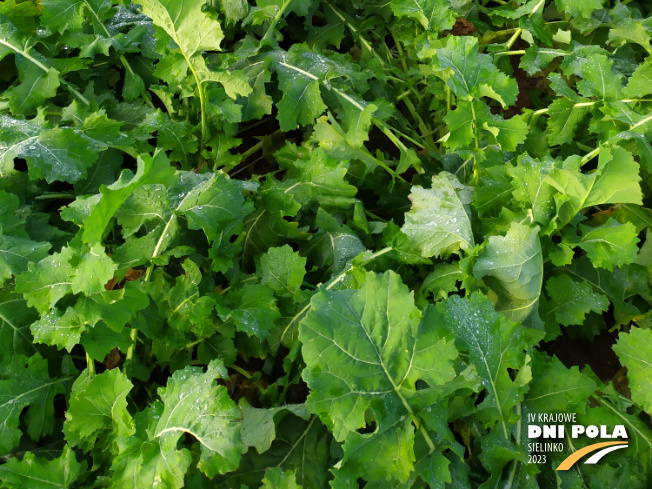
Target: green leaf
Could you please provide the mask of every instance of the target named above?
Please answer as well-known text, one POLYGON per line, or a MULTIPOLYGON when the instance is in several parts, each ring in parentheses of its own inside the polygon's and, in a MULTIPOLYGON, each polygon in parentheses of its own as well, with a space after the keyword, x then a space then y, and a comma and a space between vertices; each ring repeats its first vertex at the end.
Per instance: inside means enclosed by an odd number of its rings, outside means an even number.
POLYGON ((0 229, 4 235, 24 238, 28 238, 27 234, 25 231, 25 220, 20 217, 17 212, 21 202, 15 194, 0 190, 0 229))
POLYGON ((585 105, 577 105, 585 102, 579 102, 566 98, 557 98, 550 104, 548 113, 549 117, 547 128, 548 132, 547 137, 549 144, 554 145, 558 145, 572 142, 580 124, 591 110, 591 106, 585 105))
POLYGON ((594 172, 585 174, 580 171, 581 159, 576 156, 569 157, 563 163, 555 165, 555 169, 549 176, 548 183, 556 188, 563 197, 556 199, 560 219, 563 224, 568 223, 582 208, 609 203, 635 203, 640 205, 642 198, 640 186, 639 166, 628 151, 619 147, 601 146, 598 161, 598 167, 594 172))
POLYGON ((546 282, 546 290, 551 301, 546 301, 543 310, 548 314, 554 314, 556 321, 565 326, 583 324, 586 314, 591 311, 599 313, 607 310, 609 306, 609 301, 605 295, 594 292, 592 287, 586 283, 580 283, 575 281, 568 275, 561 275, 556 277, 550 277, 546 282))
POLYGON ((627 86, 624 92, 627 97, 643 97, 652 94, 652 62, 646 58, 646 61, 638 66, 628 81, 627 86))
POLYGON ((0 290, 0 342, 4 347, 0 354, 0 364, 10 362, 13 357, 19 355, 24 355, 28 356, 36 352, 36 348, 33 346, 29 326, 38 316, 35 314, 34 310, 28 307, 25 300, 14 292, 8 289, 0 290))
POLYGON ((589 0, 585 1, 581 0, 555 0, 556 5, 560 11, 568 12, 573 16, 579 16, 589 18, 596 9, 601 9, 604 2, 604 0, 589 0))
POLYGON ((124 374, 118 369, 112 369, 98 375, 90 374, 87 369, 76 379, 72 387, 66 418, 63 429, 67 440, 72 446, 91 448, 105 430, 113 431, 119 436, 128 436, 135 433, 131 416, 127 410, 127 402, 126 398, 133 386, 124 374))
POLYGON ((62 33, 67 30, 75 30, 80 28, 84 20, 84 15, 83 10, 87 3, 83 1, 49 0, 42 0, 43 9, 42 20, 48 24, 52 29, 57 30, 62 33))
POLYGON ((525 49, 525 53, 522 57, 519 66, 527 72, 531 76, 548 67, 555 58, 566 55, 566 52, 556 49, 551 49, 541 48, 536 44, 534 44, 525 49))
POLYGON ((456 17, 447 0, 399 0, 391 3, 392 12, 399 18, 406 17, 416 19, 428 32, 435 32, 449 29, 453 26, 456 17))
POLYGON ((416 393, 415 384, 418 379, 432 386, 441 386, 456 376, 450 362, 458 355, 449 338, 441 337, 429 321, 421 320, 421 314, 414 304, 414 298, 395 273, 389 271, 382 275, 368 273, 364 284, 359 290, 321 291, 312 297, 310 311, 300 323, 299 337, 306 366, 303 376, 311 390, 305 406, 331 427, 336 440, 345 440, 345 465, 348 458, 355 467, 363 466, 373 450, 377 463, 373 468, 367 464, 364 470, 366 480, 389 478, 404 482, 412 469, 414 457, 412 447, 414 432, 411 422, 415 414, 408 397, 416 393), (369 409, 380 428, 371 435, 361 435, 355 431, 366 426, 365 415, 369 409))
POLYGON ((627 299, 646 290, 645 284, 646 270, 635 264, 614 269, 612 273, 600 268, 595 268, 587 257, 581 257, 576 259, 562 270, 570 275, 576 280, 585 282, 592 286, 595 291, 606 295, 614 306, 614 318, 617 324, 626 324, 634 318, 640 315, 640 311, 630 303, 627 299))
POLYGON ((534 221, 539 223, 543 226, 548 226, 555 215, 555 203, 553 197, 556 193, 555 188, 550 185, 547 180, 547 175, 553 171, 553 162, 547 158, 542 161, 537 161, 527 155, 518 158, 518 162, 515 166, 508 168, 507 171, 513 180, 513 197, 518 201, 523 203, 526 209, 531 210, 534 221))
POLYGON ((40 261, 47 256, 51 245, 45 242, 36 242, 29 239, 4 235, 0 235, 0 286, 13 275, 17 275, 26 270, 29 263, 40 261))
POLYGON ((144 139, 148 139, 152 133, 156 132, 156 137, 157 147, 161 148, 169 152, 170 160, 186 163, 190 161, 193 154, 197 151, 198 145, 197 138, 193 135, 192 126, 188 121, 181 121, 173 120, 165 113, 157 109, 155 112, 147 113, 138 128, 139 136, 144 139))
POLYGON ((470 299, 452 296, 438 304, 433 312, 433 322, 453 332, 459 347, 470 354, 470 361, 476 368, 486 392, 486 397, 477 408, 477 415, 488 428, 500 422, 505 437, 507 437, 507 423, 514 423, 519 418, 514 408, 522 401, 527 388, 527 384, 531 378, 530 368, 524 350, 526 346, 523 328, 495 311, 490 301, 476 292, 470 299), (519 371, 514 380, 510 375, 510 369, 519 371))
MULTIPOLYGON (((42 104, 48 99, 54 97, 60 84, 60 72, 53 68, 44 69, 45 65, 38 66, 31 61, 18 58, 17 65, 21 82, 19 85, 9 88, 4 92, 4 96, 8 99, 11 112, 16 115, 23 114, 32 114, 42 104)), ((46 137, 45 142, 49 141, 52 135, 46 137)), ((63 141, 59 141, 60 146, 63 141)))
POLYGON ((305 267, 307 262, 306 258, 301 257, 298 253, 293 251, 289 245, 285 245, 281 247, 273 247, 260 257, 260 260, 257 266, 258 272, 261 277, 261 283, 272 288, 278 297, 296 297, 300 290, 306 271, 305 267))
POLYGON ((169 161, 163 152, 157 152, 154 157, 146 156, 139 156, 137 160, 138 167, 135 176, 128 171, 124 171, 117 182, 109 186, 100 186, 100 192, 102 196, 99 202, 92 210, 90 214, 83 222, 83 240, 88 243, 101 242, 103 234, 110 220, 118 209, 134 190, 141 186, 155 183, 168 184, 175 170, 169 166, 169 161))
POLYGON ((595 267, 611 270, 616 267, 635 262, 638 251, 638 239, 635 227, 631 222, 621 224, 611 217, 606 223, 594 228, 580 224, 582 235, 579 240, 566 240, 569 244, 578 246, 587 252, 589 258, 595 267))
POLYGON ((264 409, 260 409, 254 408, 243 402, 239 405, 242 412, 243 421, 241 435, 244 447, 254 447, 259 454, 262 454, 271 448, 272 442, 277 438, 276 425, 289 413, 293 414, 303 419, 308 419, 310 414, 304 405, 290 405, 264 409))
POLYGON ((533 351, 532 373, 533 379, 531 383, 524 402, 529 412, 533 413, 554 412, 585 413, 588 406, 588 398, 595 392, 596 384, 589 376, 582 374, 577 366, 568 368, 556 357, 548 357, 541 353, 533 351))
POLYGON ((498 70, 489 55, 479 53, 479 46, 478 41, 475 37, 463 36, 449 36, 445 47, 437 50, 434 58, 438 76, 443 78, 456 96, 463 100, 480 100, 484 95, 495 99, 505 107, 513 104, 518 94, 518 88, 514 79, 507 76, 498 70))
POLYGON ((473 198, 472 207, 477 211, 479 216, 483 217, 491 214, 495 214, 511 200, 513 188, 506 166, 500 165, 490 167, 480 174, 480 185, 475 187, 473 198))
POLYGON ((0 453, 7 456, 18 444, 23 433, 19 428, 19 419, 24 408, 28 407, 25 417, 28 426, 27 432, 32 439, 36 441, 42 436, 52 432, 55 420, 53 403, 55 395, 65 393, 67 386, 72 379, 68 377, 50 378, 48 371, 48 362, 37 353, 29 358, 22 355, 14 356, 10 364, 6 364, 0 376, 0 453))
POLYGON ((4 487, 12 489, 41 489, 45 487, 60 489, 70 489, 74 487, 77 480, 84 477, 87 467, 87 461, 78 462, 74 451, 67 446, 64 446, 62 454, 53 460, 41 457, 36 457, 32 452, 26 452, 21 461, 14 457, 0 467, 0 479, 4 487))
POLYGON ((90 326, 95 325, 100 321, 104 322, 108 327, 114 331, 119 333, 123 328, 134 316, 136 312, 146 308, 149 303, 149 299, 143 290, 134 282, 128 282, 122 289, 107 291, 107 290, 85 297, 80 298, 75 307, 76 311, 90 326))
POLYGON ((86 330, 80 341, 86 352, 92 359, 101 362, 105 359, 106 355, 110 353, 113 348, 117 348, 121 351, 126 353, 132 344, 130 337, 130 328, 125 328, 119 333, 110 328, 103 322, 99 322, 94 326, 86 330))
POLYGON ((253 207, 249 202, 245 202, 242 194, 243 188, 238 181, 229 179, 225 174, 220 172, 212 174, 211 178, 205 179, 186 194, 175 210, 179 213, 187 217, 189 229, 203 229, 210 242, 214 241, 226 222, 240 220, 253 211, 253 207))
POLYGON ((471 201, 472 192, 470 188, 463 185, 450 173, 443 172, 432 178, 432 185, 429 190, 419 186, 413 186, 409 197, 412 202, 412 208, 405 216, 405 223, 401 229, 420 250, 423 257, 446 256, 460 249, 468 250, 474 246, 474 241, 471 228, 469 205, 471 201))
MULTIPOLYGON (((328 472, 332 462, 330 451, 332 437, 326 428, 321 424, 316 416, 311 416, 310 420, 305 420, 293 415, 287 415, 280 419, 283 411, 279 409, 279 420, 276 430, 276 438, 272 443, 271 448, 260 455, 255 449, 249 449, 243 456, 238 470, 216 478, 211 484, 216 484, 226 487, 257 487, 262 483, 262 479, 266 470, 271 467, 279 467, 286 471, 290 470, 294 472, 297 481, 303 488, 326 488, 332 475, 328 472)), ((269 432, 266 425, 263 433, 269 432)))
POLYGON ((105 290, 104 286, 114 275, 117 265, 107 256, 103 246, 99 244, 94 244, 86 253, 82 255, 80 260, 75 266, 75 271, 72 277, 72 281, 71 288, 73 293, 83 293, 88 296, 105 290))
POLYGON ((496 309, 513 321, 524 321, 536 307, 541 291, 543 276, 543 260, 541 248, 538 236, 539 227, 531 227, 513 221, 505 237, 497 236, 489 237, 487 246, 481 251, 473 268, 473 275, 479 279, 483 278, 485 282, 498 297, 496 309))
POLYGON ((208 50, 220 51, 220 43, 224 37, 219 23, 202 11, 204 0, 194 0, 179 2, 172 0, 140 0, 144 13, 150 17, 154 23, 165 31, 181 50, 184 56, 188 61, 197 51, 208 50))
POLYGON ((257 284, 247 284, 230 292, 226 298, 227 308, 218 308, 221 317, 224 321, 231 319, 235 324, 236 330, 263 339, 268 338, 275 326, 276 321, 281 316, 276 304, 276 300, 273 296, 273 290, 265 285, 257 284))
POLYGON ((7 164, 17 158, 24 158, 28 164, 30 179, 44 179, 49 183, 59 180, 71 183, 77 182, 86 177, 88 168, 98 159, 98 153, 91 148, 89 141, 80 135, 73 128, 61 128, 45 129, 27 122, 19 121, 0 115, 0 130, 2 130, 3 138, 0 144, 0 164, 7 164))
POLYGON ((649 381, 652 370, 649 360, 652 353, 652 331, 636 327, 632 327, 628 333, 621 332, 616 343, 613 348, 623 365, 627 367, 627 377, 631 391, 632 400, 641 406, 644 410, 648 412, 652 411, 652 393, 649 388, 649 381))
POLYGON ((169 380, 166 387, 158 389, 164 408, 152 431, 152 438, 160 438, 162 451, 175 450, 179 439, 183 433, 189 434, 199 443, 200 457, 198 468, 210 477, 236 469, 239 463, 242 445, 240 437, 240 411, 230 398, 226 388, 215 384, 214 378, 226 378, 226 370, 216 360, 209 364, 206 374, 201 368, 189 367, 176 371, 169 380))
POLYGON ((304 148, 296 148, 301 152, 292 155, 294 147, 274 154, 282 168, 287 168, 287 176, 279 187, 284 193, 292 195, 296 201, 304 208, 317 203, 325 209, 348 208, 355 202, 354 198, 357 189, 346 181, 347 168, 345 162, 328 157, 326 152, 321 147, 311 151, 303 157, 304 148))
POLYGON ((273 468, 270 468, 265 471, 265 476, 263 479, 261 488, 270 489, 299 489, 303 486, 297 485, 295 475, 292 471, 285 471, 277 466, 273 468))
POLYGON ((30 327, 31 331, 34 336, 34 341, 38 343, 43 343, 60 348, 65 348, 69 353, 79 341, 82 334, 86 328, 84 319, 80 317, 72 307, 68 307, 65 312, 61 313, 58 309, 54 308, 50 311, 42 314, 39 320, 35 321, 30 327))
POLYGON ((581 69, 575 72, 584 78, 577 83, 578 92, 585 97, 595 97, 605 100, 617 100, 622 95, 622 76, 613 69, 613 61, 606 56, 599 54, 591 54, 584 62, 580 64, 581 69))
POLYGON ((610 44, 623 46, 626 43, 633 43, 641 45, 650 55, 652 51, 650 47, 650 35, 647 29, 642 22, 633 21, 632 19, 627 19, 619 25, 610 28, 609 33, 609 40, 610 44))
MULTIPOLYGON (((187 450, 163 449, 159 440, 145 441, 136 437, 132 437, 121 443, 119 454, 113 459, 111 467, 113 472, 110 489, 118 489, 126 487, 153 487, 157 484, 166 489, 179 489, 184 487, 184 476, 191 463, 192 459, 187 450)), ((146 411, 146 414, 154 414, 146 411)))
POLYGON ((52 308, 61 298, 72 290, 72 281, 70 277, 73 273, 73 268, 70 264, 70 260, 76 255, 72 247, 64 247, 61 252, 53 254, 36 263, 29 263, 27 271, 19 275, 16 279, 16 291, 23 294, 29 306, 34 307, 38 312, 42 313, 52 308))
POLYGON ((246 97, 238 97, 237 101, 242 107, 242 120, 247 121, 261 118, 266 115, 271 114, 273 105, 272 98, 266 93, 265 84, 271 82, 271 76, 268 65, 261 63, 253 63, 242 70, 247 78, 248 78, 253 91, 246 97))
POLYGON ((501 116, 492 114, 488 106, 482 101, 472 101, 460 100, 455 109, 448 112, 444 119, 448 125, 450 133, 441 139, 449 149, 456 149, 462 147, 470 147, 475 137, 480 137, 480 128, 493 141, 506 151, 514 151, 519 144, 524 141, 528 133, 527 125, 521 116, 515 116, 508 120, 504 120, 501 116))
POLYGON ((288 131, 296 129, 298 125, 307 125, 314 124, 316 118, 320 116, 327 108, 322 99, 320 91, 319 76, 307 71, 312 67, 301 62, 301 57, 293 56, 294 50, 291 49, 284 60, 276 63, 276 70, 279 80, 279 87, 283 93, 281 101, 277 104, 281 131, 288 131), (299 66, 293 66, 294 62, 299 66))

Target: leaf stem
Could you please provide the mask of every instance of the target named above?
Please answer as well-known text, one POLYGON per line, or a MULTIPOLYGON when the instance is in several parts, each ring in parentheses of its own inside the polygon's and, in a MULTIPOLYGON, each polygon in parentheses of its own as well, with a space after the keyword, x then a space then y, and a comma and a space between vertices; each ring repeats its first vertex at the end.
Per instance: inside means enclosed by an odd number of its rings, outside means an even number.
POLYGON ((131 344, 128 349, 126 355, 125 363, 129 362, 130 363, 133 359, 134 354, 137 343, 138 335, 138 329, 134 328, 133 327, 130 333, 131 344))
POLYGON ((260 47, 264 42, 268 42, 272 36, 277 24, 287 8, 290 4, 292 0, 286 0, 282 5, 280 9, 275 16, 263 37, 262 36, 260 43, 260 47))
POLYGON ((518 28, 507 42, 506 46, 508 50, 511 49, 511 48, 518 38, 522 32, 522 28, 518 28))
POLYGON ((519 55, 523 55, 525 54, 525 50, 517 50, 513 51, 503 51, 495 53, 494 52, 494 56, 506 56, 519 55))
POLYGON ((89 372, 90 375, 94 375, 96 371, 94 361, 86 351, 86 356, 87 368, 89 372))
POLYGON ((322 3, 329 7, 334 14, 343 22, 355 37, 357 36, 360 41, 362 45, 367 51, 378 59, 381 63, 385 64, 385 62, 377 51, 377 50, 372 47, 370 42, 365 38, 363 34, 358 31, 352 23, 350 18, 347 18, 347 15, 335 7, 326 0, 324 0, 322 3))
POLYGON ((240 367, 234 364, 233 364, 228 367, 234 370, 243 376, 248 380, 252 378, 252 375, 248 372, 240 367))
POLYGON ((263 140, 259 140, 259 141, 244 152, 241 154, 241 158, 240 161, 243 162, 248 158, 255 153, 260 149, 263 147, 263 140))

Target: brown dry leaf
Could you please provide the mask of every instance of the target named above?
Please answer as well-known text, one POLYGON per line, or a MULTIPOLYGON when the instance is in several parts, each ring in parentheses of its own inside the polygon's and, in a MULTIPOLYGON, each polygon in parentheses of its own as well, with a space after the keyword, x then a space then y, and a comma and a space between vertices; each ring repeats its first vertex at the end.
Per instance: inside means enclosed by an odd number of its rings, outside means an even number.
POLYGON ((125 276, 124 280, 127 281, 134 281, 138 279, 144 275, 146 271, 138 269, 133 269, 133 268, 128 270, 125 276))
POLYGON ((106 357, 104 363, 107 369, 112 369, 116 367, 120 363, 121 359, 120 351, 117 347, 112 349, 106 357))

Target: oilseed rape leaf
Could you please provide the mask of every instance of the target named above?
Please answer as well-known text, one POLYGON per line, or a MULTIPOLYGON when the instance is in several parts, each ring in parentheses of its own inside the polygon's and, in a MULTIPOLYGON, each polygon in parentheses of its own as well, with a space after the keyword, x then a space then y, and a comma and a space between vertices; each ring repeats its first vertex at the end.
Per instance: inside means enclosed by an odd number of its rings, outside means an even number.
POLYGON ((524 351, 526 344, 521 327, 495 311, 490 301, 479 294, 475 294, 469 299, 452 296, 436 306, 434 322, 455 333, 456 340, 462 350, 470 353, 470 361, 476 368, 488 395, 476 409, 487 427, 499 423, 502 427, 501 431, 507 435, 507 423, 514 423, 518 418, 515 409, 516 405, 521 402, 526 391, 530 371, 524 351), (515 379, 511 378, 509 369, 521 369, 515 379))
POLYGON ((217 307, 223 320, 232 320, 237 330, 262 339, 268 338, 275 326, 275 321, 281 317, 271 288, 261 284, 246 284, 229 293, 226 298, 227 308, 217 307))
POLYGON ((88 296, 105 291, 104 286, 114 275, 117 266, 106 253, 103 246, 99 244, 95 244, 86 251, 75 265, 75 271, 72 277, 71 289, 73 293, 82 293, 88 296))
POLYGON ((25 299, 14 291, 5 289, 0 292, 0 342, 4 345, 4 349, 0 353, 0 362, 4 363, 10 360, 14 356, 22 354, 27 356, 36 353, 36 348, 32 343, 32 339, 29 330, 29 325, 38 317, 35 313, 34 309, 28 307, 25 299))
POLYGON ((582 374, 577 366, 567 368, 557 357, 547 358, 537 352, 533 352, 532 372, 533 379, 526 394, 524 403, 529 411, 533 413, 546 412, 565 412, 584 413, 588 406, 588 398, 595 392, 596 384, 588 375, 582 374))
POLYGON ((652 94, 652 63, 648 58, 645 62, 639 65, 628 80, 627 86, 624 93, 629 97, 643 97, 652 94))
POLYGON ((399 0, 391 4, 391 9, 398 18, 405 17, 416 19, 427 31, 433 31, 450 29, 453 25, 455 21, 455 15, 451 8, 448 0, 399 0))
POLYGON ((578 246, 586 251, 587 255, 596 268, 604 268, 611 271, 615 267, 620 267, 636 260, 638 238, 635 227, 631 222, 620 224, 611 217, 606 223, 594 228, 580 224, 582 235, 579 239, 568 240, 568 244, 578 246))
POLYGON ((468 250, 474 246, 474 241, 471 228, 469 204, 472 198, 472 189, 461 184, 455 176, 445 172, 432 178, 432 185, 430 189, 426 189, 419 186, 413 186, 410 196, 412 203, 412 208, 405 216, 405 223, 400 230, 420 249, 422 257, 445 256, 460 249, 468 250))
POLYGON ((489 55, 479 53, 479 46, 476 38, 467 36, 449 36, 445 47, 435 51, 434 61, 436 69, 446 72, 445 81, 458 98, 465 100, 479 99, 484 96, 488 96, 498 101, 501 105, 506 106, 512 105, 515 101, 518 93, 518 89, 515 80, 500 72, 493 63, 489 55))
POLYGON ((308 419, 310 414, 303 404, 281 406, 276 408, 262 409, 254 408, 242 401, 239 407, 241 408, 243 419, 243 424, 241 434, 244 447, 254 447, 259 454, 262 454, 271 448, 272 443, 276 437, 276 425, 289 413, 293 414, 304 419, 308 419))
POLYGON ((652 368, 649 361, 652 350, 652 334, 649 330, 645 330, 637 327, 632 327, 628 333, 622 332, 620 333, 614 349, 622 364, 627 367, 627 376, 632 393, 632 399, 640 405, 647 411, 652 410, 652 396, 649 389, 649 381, 652 368))
POLYGON ((555 0, 557 7, 562 11, 567 12, 574 16, 590 17, 595 10, 601 9, 604 2, 603 0, 590 0, 586 1, 574 0, 555 0))
POLYGON ((192 461, 187 449, 179 450, 169 448, 164 451, 159 440, 150 441, 134 436, 119 442, 119 454, 113 459, 111 467, 112 473, 110 489, 117 489, 131 486, 138 487, 154 487, 158 485, 167 489, 181 489, 184 485, 184 476, 192 461))
POLYGON ((496 309, 513 321, 524 321, 537 305, 541 291, 543 276, 543 257, 538 235, 539 227, 533 228, 513 221, 505 237, 499 236, 490 236, 486 247, 481 251, 473 268, 474 276, 485 281, 498 298, 496 309))
POLYGON ((152 439, 160 439, 161 447, 164 452, 175 449, 179 439, 184 433, 190 434, 199 445, 200 457, 198 468, 209 477, 236 469, 241 455, 240 425, 241 415, 239 410, 229 397, 226 388, 215 384, 214 379, 225 377, 226 371, 219 362, 214 361, 209 364, 207 373, 196 367, 188 367, 176 371, 170 379, 166 387, 158 389, 164 407, 159 419, 152 430, 152 439))
POLYGON ((34 308, 41 313, 50 310, 61 298, 72 290, 72 282, 73 268, 69 262, 76 256, 76 251, 71 247, 65 247, 59 253, 55 253, 35 263, 30 263, 27 270, 19 275, 16 279, 16 291, 22 293, 27 300, 28 305, 34 308))
POLYGON ((134 190, 143 185, 158 183, 163 184, 168 184, 176 171, 169 166, 169 161, 163 152, 157 152, 153 157, 146 155, 138 158, 136 175, 128 171, 123 172, 119 180, 108 186, 102 185, 100 189, 101 197, 98 204, 94 206, 90 214, 83 222, 83 240, 88 243, 100 242, 106 228, 114 214, 134 190))
POLYGON ((39 261, 47 256, 51 245, 45 242, 35 242, 29 239, 4 235, 0 235, 0 287, 8 279, 15 275, 19 274, 27 269, 29 263, 39 261))
POLYGON ((214 241, 225 222, 240 220, 253 211, 250 201, 246 203, 243 194, 243 187, 236 181, 231 180, 224 174, 220 172, 213 174, 212 178, 206 179, 192 189, 184 198, 177 208, 177 212, 187 217, 189 229, 203 229, 206 235, 210 241, 214 241))
POLYGON ((133 385, 119 369, 112 369, 98 375, 90 374, 86 369, 75 381, 72 388, 64 429, 68 443, 75 446, 91 448, 101 434, 107 430, 113 430, 119 436, 128 436, 134 433, 133 421, 127 409, 127 402, 126 398, 133 385))
POLYGON ((307 367, 303 375, 311 390, 305 406, 332 428, 335 439, 345 440, 345 455, 350 448, 356 454, 351 456, 351 464, 356 467, 374 452, 384 467, 376 474, 379 478, 391 477, 404 482, 412 469, 414 457, 411 447, 414 437, 414 430, 411 423, 415 415, 408 397, 415 392, 415 384, 419 379, 431 386, 439 386, 453 379, 456 375, 451 362, 458 355, 449 338, 440 336, 429 322, 421 320, 421 314, 414 304, 414 298, 394 272, 378 275, 368 272, 364 285, 359 290, 321 291, 312 297, 310 310, 300 324, 299 337, 307 367), (368 411, 372 412, 379 428, 371 437, 358 434, 356 430, 366 426, 365 416, 368 411))
POLYGON ((142 0, 143 12, 151 18, 155 24, 165 31, 179 48, 188 61, 198 50, 220 50, 220 43, 224 37, 219 22, 211 18, 202 11, 203 0, 195 0, 179 2, 172 0, 142 0))
POLYGON ((272 288, 279 297, 284 296, 295 297, 299 291, 306 273, 306 258, 302 257, 289 246, 285 245, 281 247, 272 247, 265 254, 261 255, 257 268, 262 278, 261 283, 272 288))
POLYGON ((322 148, 317 148, 308 155, 294 154, 291 148, 286 148, 275 155, 281 166, 288 169, 288 176, 280 187, 285 193, 293 196, 294 200, 304 208, 319 202, 320 207, 327 210, 350 207, 355 201, 354 197, 357 191, 355 187, 347 183, 345 178, 347 172, 346 163, 330 157, 322 148))
POLYGON ((39 489, 45 487, 50 487, 60 489, 68 489, 74 487, 78 480, 83 480, 86 475, 87 461, 78 462, 74 451, 65 445, 63 451, 59 457, 51 460, 44 457, 38 457, 28 451, 20 461, 14 457, 0 468, 0 479, 4 487, 15 489, 39 489))
POLYGON ((554 171, 549 174, 548 183, 556 188, 560 195, 556 196, 557 210, 561 223, 566 225, 582 208, 608 203, 629 203, 642 204, 642 197, 638 164, 626 149, 616 146, 601 146, 596 171, 589 173, 584 173, 580 170, 582 162, 578 156, 572 156, 561 162, 556 162, 554 171))
POLYGON ((38 353, 28 358, 22 355, 14 356, 9 364, 5 364, 0 380, 0 453, 7 455, 19 444, 22 432, 19 428, 20 417, 23 410, 28 407, 25 418, 28 423, 28 433, 32 439, 36 441, 43 435, 51 433, 54 426, 54 397, 65 392, 72 379, 68 377, 51 378, 49 375, 47 361, 38 353))
POLYGON ((605 311, 609 305, 609 301, 605 295, 594 292, 592 288, 589 284, 574 281, 569 275, 562 275, 549 278, 546 282, 546 290, 550 299, 543 308, 546 314, 554 314, 556 321, 565 326, 574 325, 580 325, 584 322, 585 316, 589 311, 600 312, 605 311))
POLYGON ((327 108, 321 96, 319 82, 319 78, 311 73, 300 69, 288 68, 286 62, 281 62, 277 71, 280 81, 279 85, 284 94, 282 100, 278 103, 279 119, 282 130, 287 131, 295 129, 299 124, 303 125, 314 124, 315 119, 321 115, 327 108))
POLYGON ((275 468, 270 468, 265 471, 265 476, 263 479, 261 489, 301 489, 303 486, 297 485, 295 475, 293 471, 284 471, 279 467, 273 467, 275 468))
POLYGON ((591 106, 587 105, 580 105, 585 102, 579 102, 566 98, 557 98, 551 104, 548 111, 549 117, 547 128, 548 132, 547 136, 549 144, 554 145, 558 145, 571 142, 575 135, 579 125, 591 110, 591 106))
POLYGON ((90 147, 90 142, 71 128, 60 128, 44 129, 26 122, 14 123, 12 119, 3 116, 0 124, 7 129, 2 131, 3 137, 0 147, 0 160, 4 165, 15 158, 23 158, 27 161, 30 178, 35 179, 44 179, 50 183, 59 180, 74 184, 86 177, 88 170, 98 158, 98 153, 90 147))
POLYGON ((46 313, 42 314, 38 320, 31 324, 30 328, 36 342, 55 346, 60 349, 65 348, 69 353, 73 348, 80 341, 80 337, 86 328, 85 322, 72 307, 68 307, 62 314, 57 307, 46 313))

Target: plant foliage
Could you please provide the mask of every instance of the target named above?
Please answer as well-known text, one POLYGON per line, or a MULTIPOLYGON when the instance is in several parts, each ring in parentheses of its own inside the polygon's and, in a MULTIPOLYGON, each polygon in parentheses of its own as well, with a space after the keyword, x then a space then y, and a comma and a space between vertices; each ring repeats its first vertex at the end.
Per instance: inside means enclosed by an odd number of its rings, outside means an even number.
POLYGON ((652 11, 643 0, 398 0, 381 3, 356 0, 7 0, 0 5, 0 452, 0 487, 11 488, 368 488, 646 488, 652 468, 652 320, 652 219, 650 186, 652 182, 652 11), (630 445, 596 464, 562 472, 554 470, 567 453, 553 454, 541 465, 528 460, 527 414, 546 412, 577 413, 585 424, 626 426, 630 445))

